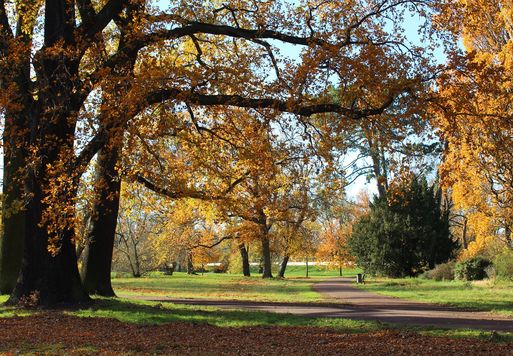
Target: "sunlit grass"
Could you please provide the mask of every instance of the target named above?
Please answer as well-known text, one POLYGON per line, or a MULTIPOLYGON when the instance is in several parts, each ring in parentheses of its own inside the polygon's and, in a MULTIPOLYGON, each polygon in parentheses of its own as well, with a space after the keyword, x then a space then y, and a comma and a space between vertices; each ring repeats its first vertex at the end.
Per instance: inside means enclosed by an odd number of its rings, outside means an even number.
POLYGON ((221 309, 212 307, 183 305, 170 303, 163 303, 117 299, 99 298, 91 308, 70 312, 70 314, 82 317, 104 317, 113 318, 125 322, 152 325, 156 325, 179 321, 213 325, 221 327, 277 326, 286 326, 291 327, 304 326, 327 327, 351 333, 376 331, 382 329, 382 324, 378 322, 359 321, 341 318, 312 318, 297 316, 290 314, 283 314, 255 311, 221 309))
MULTIPOLYGON (((332 328, 344 333, 368 333, 393 328, 415 332, 428 336, 466 338, 477 338, 497 342, 513 342, 513 333, 494 333, 486 331, 463 329, 444 329, 429 327, 413 327, 387 324, 375 321, 361 321, 344 318, 313 318, 288 314, 280 314, 260 311, 234 310, 221 309, 213 307, 184 305, 162 302, 153 302, 130 300, 119 298, 94 298, 94 302, 88 307, 77 310, 70 310, 65 313, 79 317, 100 317, 113 318, 123 322, 150 325, 158 325, 176 322, 184 322, 200 324, 208 324, 223 327, 242 327, 265 326, 301 327, 306 326, 332 328)), ((26 316, 45 311, 19 309, 11 307, 0 306, 0 318, 19 316, 26 316)), ((426 286, 432 283, 414 282, 408 280, 380 281, 389 286, 394 286, 410 284, 414 286, 426 286)), ((18 348, 27 352, 53 352, 60 351, 59 345, 49 345, 47 347, 33 349, 29 348, 18 348)), ((211 281, 218 281, 224 277, 214 276, 211 281)), ((278 283, 284 281, 266 281, 263 283, 278 283)), ((152 277, 153 282, 157 279, 165 279, 165 277, 152 277)), ((8 296, 1 296, 0 301, 6 301, 8 296)), ((377 286, 376 282, 367 286, 368 287, 377 286)), ((235 280, 236 276, 231 276, 229 280, 235 280)))
POLYGON ((322 277, 307 278, 294 277, 290 278, 265 280, 257 276, 245 277, 238 275, 207 273, 203 275, 188 275, 184 273, 175 273, 171 276, 154 275, 150 277, 132 278, 113 278, 113 285, 117 294, 121 296, 148 295, 157 295, 175 298, 198 298, 232 300, 272 301, 283 302, 289 301, 304 302, 318 302, 323 300, 322 296, 312 289, 313 284, 321 281, 322 277))
POLYGON ((472 282, 454 281, 437 281, 414 278, 397 279, 375 278, 368 278, 365 285, 359 285, 360 288, 376 293, 412 300, 452 306, 461 308, 494 312, 509 316, 513 316, 513 282, 498 281, 494 283, 487 281, 472 282))
POLYGON ((162 303, 116 299, 99 298, 92 308, 71 312, 71 314, 81 317, 104 317, 113 318, 125 322, 149 325, 157 325, 175 322, 190 322, 200 324, 207 324, 224 327, 280 326, 287 327, 321 327, 330 328, 347 333, 366 333, 389 329, 397 329, 419 333, 426 336, 437 337, 468 338, 477 338, 488 341, 501 342, 513 342, 513 333, 498 333, 486 331, 466 329, 446 329, 424 326, 415 327, 383 323, 375 321, 362 321, 343 318, 312 318, 287 314, 281 314, 257 311, 229 310, 210 307, 181 305, 169 303, 162 303))

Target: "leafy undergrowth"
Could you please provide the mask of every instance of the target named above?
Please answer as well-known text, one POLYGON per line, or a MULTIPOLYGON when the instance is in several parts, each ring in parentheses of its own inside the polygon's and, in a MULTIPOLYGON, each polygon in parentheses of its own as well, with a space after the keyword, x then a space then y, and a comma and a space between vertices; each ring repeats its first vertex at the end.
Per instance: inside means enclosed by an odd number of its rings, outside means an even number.
POLYGON ((360 288, 376 293, 407 299, 457 307, 465 309, 488 311, 509 316, 513 316, 513 282, 500 282, 492 283, 488 281, 471 282, 455 281, 437 281, 414 278, 396 279, 377 278, 367 279, 366 285, 359 285, 360 288))
POLYGON ((135 278, 115 278, 112 282, 117 294, 121 296, 148 295, 157 295, 175 298, 201 298, 210 299, 264 301, 285 302, 289 301, 300 302, 318 302, 323 300, 322 296, 311 288, 313 284, 320 281, 320 278, 294 278, 265 280, 257 276, 248 278, 237 275, 208 273, 203 275, 190 276, 184 273, 176 273, 171 276, 167 276, 155 274, 149 277, 135 278))
POLYGON ((495 343, 474 339, 431 338, 407 331, 393 330, 384 330, 368 333, 352 334, 331 328, 264 326, 222 328, 217 326, 202 323, 176 322, 157 325, 144 325, 124 322, 110 318, 82 318, 57 312, 44 312, 28 317, 0 318, 0 352, 18 354, 16 353, 74 354, 78 355, 96 353, 119 354, 191 354, 198 355, 297 354, 341 355, 372 354, 406 354, 429 355, 464 354, 508 354, 513 344, 495 343))

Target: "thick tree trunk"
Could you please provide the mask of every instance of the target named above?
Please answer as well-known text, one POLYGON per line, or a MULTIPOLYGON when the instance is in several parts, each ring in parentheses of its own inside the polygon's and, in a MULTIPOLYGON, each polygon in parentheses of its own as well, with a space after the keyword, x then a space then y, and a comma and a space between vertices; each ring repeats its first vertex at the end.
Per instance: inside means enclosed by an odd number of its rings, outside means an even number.
POLYGON ((266 235, 262 237, 262 249, 263 265, 263 269, 262 278, 273 278, 272 273, 272 264, 271 260, 270 243, 268 236, 266 235))
POLYGON ((285 255, 280 265, 280 267, 278 275, 279 278, 284 278, 285 273, 289 259, 289 258, 288 254, 286 257, 285 255))
MULTIPOLYGON (((28 151, 31 147, 22 147, 25 157, 37 154, 25 175, 23 191, 26 197, 24 250, 21 268, 18 280, 9 300, 10 304, 49 306, 54 305, 76 305, 90 300, 82 286, 78 270, 76 252, 73 242, 74 235, 75 207, 79 175, 75 172, 74 157, 74 147, 75 117, 71 112, 71 100, 69 96, 73 89, 73 82, 69 73, 78 73, 78 62, 59 57, 53 57, 42 62, 46 79, 51 90, 40 92, 37 105, 27 120, 31 146, 37 148, 36 153, 28 151)), ((52 13, 57 10, 46 7, 52 13)))
POLYGON ((61 230, 59 234, 58 249, 53 256, 48 250, 49 242, 53 236, 49 236, 47 227, 42 224, 43 202, 42 185, 32 171, 27 180, 27 189, 32 195, 27 207, 25 218, 25 244, 20 275, 8 302, 10 304, 33 305, 73 305, 89 301, 89 297, 82 287, 78 270, 75 248, 72 242, 74 231, 70 229, 61 230))
POLYGON ((3 199, 2 208, 2 232, 0 236, 0 294, 10 294, 14 288, 21 268, 25 235, 25 214, 22 200, 21 179, 21 171, 24 166, 24 160, 20 149, 17 150, 9 145, 4 145, 3 199))
POLYGON ((239 250, 241 255, 242 263, 242 267, 243 275, 246 277, 250 277, 250 271, 249 256, 248 251, 244 243, 240 243, 242 244, 239 244, 239 250))
POLYGON ((83 253, 84 255, 82 270, 82 279, 85 290, 90 294, 106 296, 115 296, 111 283, 111 271, 113 251, 119 206, 121 184, 116 166, 120 153, 120 149, 115 145, 107 145, 99 152, 96 168, 95 192, 94 197, 95 201, 91 217, 90 230, 87 237, 87 244, 83 253))

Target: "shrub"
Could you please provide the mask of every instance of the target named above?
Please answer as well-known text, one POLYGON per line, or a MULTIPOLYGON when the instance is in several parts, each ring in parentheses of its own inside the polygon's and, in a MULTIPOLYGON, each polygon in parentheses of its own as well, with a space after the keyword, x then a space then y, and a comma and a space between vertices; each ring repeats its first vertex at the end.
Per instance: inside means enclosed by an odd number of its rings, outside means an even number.
POLYGON ((502 279, 513 280, 513 251, 509 250, 505 250, 500 254, 496 256, 494 260, 494 264, 496 272, 497 278, 502 279))
POLYGON ((475 257, 470 259, 460 262, 455 265, 455 275, 456 279, 468 281, 477 280, 481 280, 487 277, 485 269, 492 264, 487 260, 481 257, 475 257))
POLYGON ((455 262, 451 261, 446 263, 436 265, 434 269, 428 271, 423 274, 425 278, 434 280, 438 281, 447 280, 454 280, 455 276, 455 262))

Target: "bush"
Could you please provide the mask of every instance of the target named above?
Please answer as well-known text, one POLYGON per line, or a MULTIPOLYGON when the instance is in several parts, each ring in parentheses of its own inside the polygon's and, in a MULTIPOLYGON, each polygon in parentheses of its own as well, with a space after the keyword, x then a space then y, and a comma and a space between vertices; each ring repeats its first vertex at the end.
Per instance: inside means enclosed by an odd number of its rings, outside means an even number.
POLYGON ((505 250, 500 254, 496 256, 494 260, 494 264, 496 272, 496 276, 501 279, 513 280, 513 252, 510 250, 505 250))
POLYGON ((434 269, 428 271, 423 274, 425 278, 434 280, 438 281, 447 280, 454 280, 455 276, 455 262, 451 261, 446 263, 436 265, 434 269))
POLYGON ((481 280, 487 277, 486 270, 491 264, 488 260, 481 257, 475 257, 470 259, 457 263, 455 267, 455 275, 456 279, 468 281, 477 280, 481 280))

